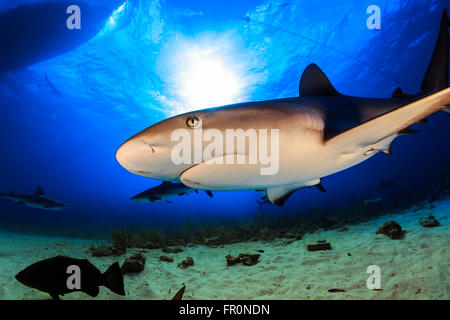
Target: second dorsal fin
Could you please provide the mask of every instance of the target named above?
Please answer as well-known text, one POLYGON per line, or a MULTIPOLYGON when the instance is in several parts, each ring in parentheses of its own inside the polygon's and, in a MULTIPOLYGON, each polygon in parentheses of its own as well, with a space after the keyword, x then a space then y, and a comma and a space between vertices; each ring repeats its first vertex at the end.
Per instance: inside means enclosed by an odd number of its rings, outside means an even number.
POLYGON ((35 194, 35 195, 39 196, 40 195, 44 195, 44 193, 43 189, 39 186, 38 186, 36 191, 35 194))
POLYGON ((301 97, 322 96, 342 96, 332 85, 327 77, 321 69, 315 64, 310 64, 304 71, 300 80, 299 87, 299 94, 301 97))

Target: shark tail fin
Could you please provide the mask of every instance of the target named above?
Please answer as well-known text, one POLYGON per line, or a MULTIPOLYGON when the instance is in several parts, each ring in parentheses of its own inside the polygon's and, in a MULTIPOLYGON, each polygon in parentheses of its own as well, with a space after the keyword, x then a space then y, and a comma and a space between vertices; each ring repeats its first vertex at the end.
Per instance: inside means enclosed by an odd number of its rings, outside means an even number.
POLYGON ((38 186, 36 191, 35 194, 35 195, 39 196, 37 195, 44 195, 44 191, 43 190, 40 186, 38 186))
MULTIPOLYGON (((441 18, 439 35, 434 49, 432 57, 422 82, 421 89, 424 93, 434 93, 442 90, 448 87, 448 78, 449 56, 449 32, 448 30, 450 26, 449 19, 447 13, 447 9, 445 9, 441 18)), ((450 106, 448 105, 442 110, 450 112, 450 106)))
POLYGON ((350 154, 361 148, 365 150, 364 155, 373 154, 368 151, 384 149, 398 134, 402 130, 417 122, 417 121, 443 109, 443 107, 450 104, 450 87, 437 93, 430 95, 412 103, 382 115, 344 132, 328 141, 327 144, 341 150, 343 154, 350 154))
POLYGON ((113 263, 103 275, 102 273, 102 282, 101 284, 109 289, 113 292, 119 295, 125 295, 123 276, 118 262, 113 263))

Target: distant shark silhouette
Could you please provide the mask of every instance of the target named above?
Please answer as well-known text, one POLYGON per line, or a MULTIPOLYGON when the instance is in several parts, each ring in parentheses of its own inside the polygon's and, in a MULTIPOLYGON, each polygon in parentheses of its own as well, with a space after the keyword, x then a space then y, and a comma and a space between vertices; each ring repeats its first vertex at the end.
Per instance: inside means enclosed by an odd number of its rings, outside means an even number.
MULTIPOLYGON (((198 193, 198 191, 181 183, 173 183, 165 181, 163 183, 155 187, 149 189, 131 198, 130 200, 139 203, 147 203, 151 202, 160 201, 171 203, 170 199, 186 195, 190 193, 194 192, 198 193)), ((213 197, 212 191, 206 190, 204 191, 208 196, 213 197)))
POLYGON ((186 113, 162 121, 137 134, 121 145, 116 154, 116 158, 123 167, 134 174, 169 181, 180 182, 189 187, 208 190, 254 190, 265 189, 271 202, 281 206, 296 191, 304 187, 317 186, 324 191, 320 184, 323 177, 347 169, 368 159, 379 152, 390 154, 392 141, 398 136, 415 132, 410 126, 441 110, 450 112, 450 89, 448 85, 449 47, 448 18, 446 9, 442 16, 438 38, 431 60, 421 85, 421 93, 412 95, 403 93, 400 88, 396 89, 392 97, 379 99, 347 96, 340 93, 334 88, 324 73, 314 64, 309 65, 302 75, 299 86, 299 97, 244 103, 186 113), (272 175, 261 175, 262 163, 250 164, 248 150, 241 154, 245 157, 245 164, 232 164, 226 159, 234 159, 236 152, 228 154, 224 151, 209 156, 204 153, 202 162, 177 164, 173 163, 171 150, 180 144, 170 138, 176 129, 186 129, 194 145, 199 144, 204 149, 212 143, 205 141, 192 130, 199 122, 203 131, 210 129, 218 130, 225 138, 227 129, 242 129, 237 139, 246 139, 246 131, 258 129, 279 129, 279 171, 272 175))
POLYGON ((8 194, 0 194, 0 198, 5 199, 9 201, 15 202, 18 204, 34 208, 49 210, 60 211, 69 207, 66 204, 60 203, 46 196, 43 191, 41 187, 37 187, 37 191, 31 195, 25 195, 13 194, 12 192, 8 194))
POLYGON ((385 189, 402 180, 402 173, 400 173, 399 176, 390 180, 381 180, 377 187, 376 186, 376 191, 380 192, 381 191, 385 189))

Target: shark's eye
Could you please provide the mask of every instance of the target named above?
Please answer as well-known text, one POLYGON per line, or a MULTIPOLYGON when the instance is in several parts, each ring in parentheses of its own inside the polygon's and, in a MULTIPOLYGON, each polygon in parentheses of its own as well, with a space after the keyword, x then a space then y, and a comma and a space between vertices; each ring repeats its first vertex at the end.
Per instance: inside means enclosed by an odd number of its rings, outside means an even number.
POLYGON ((193 116, 186 118, 186 124, 189 128, 193 128, 197 127, 200 123, 200 119, 197 117, 193 116))

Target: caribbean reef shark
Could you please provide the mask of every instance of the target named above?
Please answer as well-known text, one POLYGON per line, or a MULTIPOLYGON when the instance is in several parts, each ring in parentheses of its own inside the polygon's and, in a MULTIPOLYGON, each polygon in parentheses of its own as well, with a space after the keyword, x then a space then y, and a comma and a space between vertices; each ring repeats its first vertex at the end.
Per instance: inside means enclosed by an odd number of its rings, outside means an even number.
POLYGON ((380 192, 381 191, 385 189, 402 180, 402 173, 400 173, 399 176, 390 180, 381 180, 377 187, 376 186, 376 191, 380 192))
POLYGON ((0 194, 0 198, 5 199, 9 201, 15 202, 21 205, 41 209, 59 211, 69 208, 66 204, 60 203, 46 196, 43 191, 41 187, 38 187, 36 192, 31 195, 22 195, 10 193, 8 194, 0 194))
MULTIPOLYGON (((191 188, 209 190, 266 190, 271 203, 282 205, 295 191, 305 187, 316 186, 324 192, 321 182, 323 177, 339 172, 367 160, 379 152, 390 154, 392 141, 398 136, 415 132, 410 126, 441 110, 450 112, 450 89, 448 85, 449 39, 447 9, 442 16, 438 38, 431 60, 421 85, 421 92, 417 94, 406 94, 398 87, 391 98, 370 98, 346 96, 338 92, 318 66, 311 64, 305 70, 300 80, 298 97, 236 104, 186 113, 159 122, 137 134, 121 145, 116 154, 116 158, 123 167, 134 174, 167 181, 180 182, 191 188), (218 136, 226 136, 226 131, 241 129, 238 139, 244 139, 245 149, 228 153, 227 148, 212 153, 203 152, 201 161, 185 162, 173 161, 173 152, 179 148, 179 141, 174 141, 173 134, 181 128, 190 133, 190 144, 201 146, 203 150, 211 145, 210 141, 197 134, 200 127, 204 132, 211 128, 218 136), (273 174, 261 174, 264 165, 261 161, 255 164, 250 161, 250 148, 247 140, 250 130, 263 129, 269 131, 278 130, 277 152, 278 156, 278 170, 273 174), (243 163, 228 163, 237 156, 245 157, 243 163)), ((274 143, 270 140, 265 150, 272 150, 274 143)))
MULTIPOLYGON (((168 200, 179 196, 187 195, 192 192, 198 193, 198 191, 181 183, 173 183, 165 181, 159 185, 155 187, 149 189, 131 198, 130 200, 139 203, 146 203, 158 201, 163 201, 169 203, 172 203, 168 200)), ((212 191, 206 190, 204 191, 208 196, 213 197, 212 191)))

